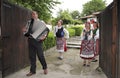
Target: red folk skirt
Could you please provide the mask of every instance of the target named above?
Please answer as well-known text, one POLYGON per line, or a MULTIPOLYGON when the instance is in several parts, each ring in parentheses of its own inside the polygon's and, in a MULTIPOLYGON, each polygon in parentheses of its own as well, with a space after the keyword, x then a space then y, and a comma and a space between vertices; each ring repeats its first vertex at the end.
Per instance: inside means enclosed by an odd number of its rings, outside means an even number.
POLYGON ((94 52, 94 40, 82 40, 80 51, 80 57, 83 59, 93 59, 95 55, 94 52))

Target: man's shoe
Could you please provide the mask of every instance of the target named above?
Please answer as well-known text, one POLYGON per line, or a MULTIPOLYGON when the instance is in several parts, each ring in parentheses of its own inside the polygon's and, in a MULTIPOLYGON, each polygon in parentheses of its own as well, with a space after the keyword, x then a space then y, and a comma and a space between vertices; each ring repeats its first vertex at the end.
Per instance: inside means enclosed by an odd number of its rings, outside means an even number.
POLYGON ((97 62, 99 60, 96 59, 94 59, 90 62, 97 62))
POLYGON ((63 58, 62 57, 58 57, 59 60, 63 60, 63 58))
POLYGON ((44 74, 48 74, 48 70, 46 69, 44 69, 44 74))
POLYGON ((36 73, 29 72, 29 73, 25 75, 27 76, 31 76, 35 74, 36 73))

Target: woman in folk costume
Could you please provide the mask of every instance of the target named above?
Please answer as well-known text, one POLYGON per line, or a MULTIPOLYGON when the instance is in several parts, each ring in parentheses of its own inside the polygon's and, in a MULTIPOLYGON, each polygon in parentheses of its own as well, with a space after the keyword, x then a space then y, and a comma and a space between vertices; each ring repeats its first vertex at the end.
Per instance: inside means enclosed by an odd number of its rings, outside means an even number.
POLYGON ((98 24, 99 23, 95 22, 93 24, 94 29, 93 32, 94 45, 94 52, 95 56, 92 61, 93 62, 97 62, 96 56, 100 55, 99 54, 99 29, 98 24))
POLYGON ((84 66, 88 66, 89 68, 90 64, 90 63, 94 56, 94 42, 92 37, 93 35, 92 30, 90 28, 90 23, 89 22, 85 23, 85 28, 83 30, 81 38, 82 36, 82 40, 80 52, 80 56, 83 60, 84 58, 83 65, 84 66))
POLYGON ((56 46, 58 53, 59 51, 59 55, 58 59, 62 60, 63 58, 64 46, 66 45, 64 45, 66 41, 67 38, 68 40, 69 36, 69 32, 62 26, 63 21, 61 20, 59 20, 57 24, 57 26, 55 26, 54 30, 54 34, 56 38, 56 46))

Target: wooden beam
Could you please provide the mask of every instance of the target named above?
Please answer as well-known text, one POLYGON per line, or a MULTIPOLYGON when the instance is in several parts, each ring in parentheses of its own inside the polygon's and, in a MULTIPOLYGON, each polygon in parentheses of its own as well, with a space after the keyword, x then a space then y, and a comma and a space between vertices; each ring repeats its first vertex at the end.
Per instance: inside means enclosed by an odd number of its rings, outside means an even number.
POLYGON ((112 29, 113 27, 112 40, 112 78, 116 78, 117 69, 116 68, 117 63, 116 62, 117 58, 116 60, 116 55, 118 51, 117 48, 118 50, 117 46, 118 46, 117 42, 118 44, 118 31, 117 18, 117 5, 116 0, 114 0, 114 2, 113 6, 114 4, 113 9, 113 22, 112 29))

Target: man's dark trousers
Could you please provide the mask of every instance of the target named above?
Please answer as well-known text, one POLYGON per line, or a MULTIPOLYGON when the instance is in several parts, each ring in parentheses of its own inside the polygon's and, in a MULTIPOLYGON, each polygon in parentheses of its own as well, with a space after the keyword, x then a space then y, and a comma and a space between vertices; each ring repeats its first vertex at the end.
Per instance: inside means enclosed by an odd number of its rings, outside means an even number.
POLYGON ((35 73, 36 73, 36 55, 37 55, 40 62, 43 68, 43 69, 47 69, 47 65, 45 59, 42 47, 42 41, 39 42, 32 38, 28 38, 29 48, 29 56, 31 67, 30 68, 30 72, 35 73))

